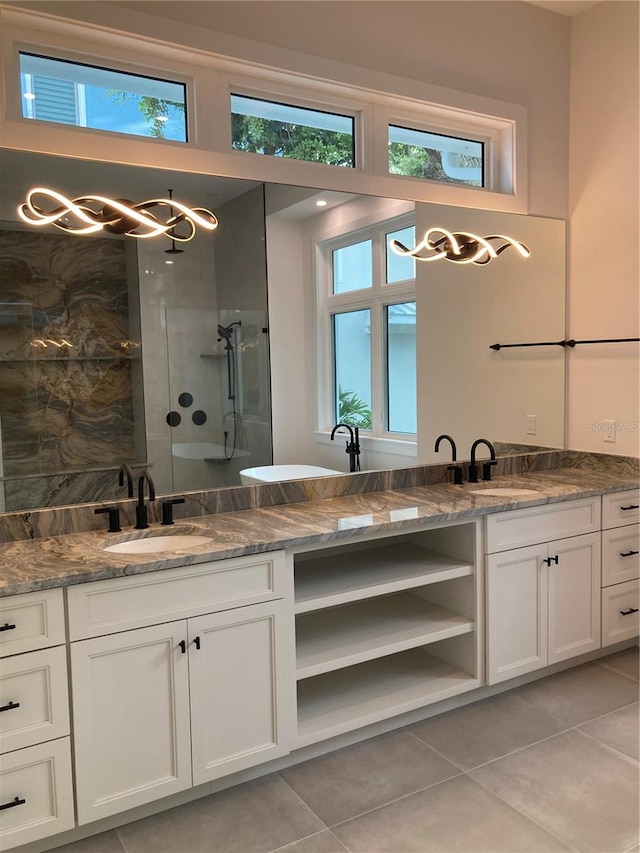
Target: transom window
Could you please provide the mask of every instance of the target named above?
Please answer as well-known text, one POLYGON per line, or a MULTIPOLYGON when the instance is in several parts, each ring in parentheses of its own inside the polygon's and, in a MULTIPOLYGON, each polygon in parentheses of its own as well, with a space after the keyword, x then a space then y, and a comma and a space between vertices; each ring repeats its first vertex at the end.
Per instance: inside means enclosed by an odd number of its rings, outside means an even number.
POLYGON ((235 150, 348 167, 355 167, 354 118, 349 116, 240 95, 231 94, 232 146, 235 150))
POLYGON ((161 138, 181 142, 187 142, 186 88, 185 84, 70 61, 20 52, 20 67, 22 114, 24 118, 58 123, 139 136, 161 138))
POLYGON ((388 244, 395 239, 414 242, 415 226, 404 216, 400 221, 392 220, 323 244, 321 249, 326 261, 327 275, 321 286, 329 292, 320 311, 321 333, 328 337, 331 362, 331 405, 324 408, 330 411, 333 423, 346 423, 379 436, 391 433, 413 436, 417 431, 416 388, 416 337, 415 260, 394 255, 388 244))
POLYGON ((391 174, 403 175, 450 183, 479 187, 485 187, 484 142, 403 127, 388 125, 389 170, 391 174))

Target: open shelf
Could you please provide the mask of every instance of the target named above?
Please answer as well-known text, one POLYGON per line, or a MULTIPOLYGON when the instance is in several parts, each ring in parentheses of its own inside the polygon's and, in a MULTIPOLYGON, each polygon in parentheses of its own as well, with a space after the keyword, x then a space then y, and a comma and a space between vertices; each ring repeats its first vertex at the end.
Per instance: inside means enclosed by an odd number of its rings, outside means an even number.
POLYGON ((408 542, 395 544, 295 561, 295 612, 299 614, 434 583, 473 574, 473 564, 408 542))
POLYGON ((296 678, 302 679, 311 677, 469 632, 473 631, 473 620, 407 592, 395 594, 301 615, 296 618, 296 678))
POLYGON ((362 727, 458 694, 478 686, 478 679, 419 648, 396 654, 298 682, 298 746, 303 746, 362 727))

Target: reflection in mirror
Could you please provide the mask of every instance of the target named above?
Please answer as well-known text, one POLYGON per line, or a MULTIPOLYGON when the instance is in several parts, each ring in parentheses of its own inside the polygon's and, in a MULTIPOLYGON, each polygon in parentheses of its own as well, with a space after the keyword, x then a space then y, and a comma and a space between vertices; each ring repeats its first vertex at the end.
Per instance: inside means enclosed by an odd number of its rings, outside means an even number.
MULTIPOLYGON (((415 215, 418 234, 433 225, 494 234, 493 214, 330 192, 322 194, 327 208, 317 209, 315 190, 0 150, 0 451, 0 512, 126 498, 126 491, 117 484, 120 463, 150 470, 159 494, 239 485, 241 470, 280 462, 349 470, 342 442, 330 442, 331 414, 318 414, 316 386, 329 365, 315 362, 316 249, 320 242, 357 234, 362 225, 415 215), (215 233, 198 233, 175 254, 168 239, 141 240, 110 234, 87 238, 65 234, 50 227, 36 230, 19 221, 15 210, 33 185, 53 186, 72 199, 89 193, 140 201, 170 194, 188 205, 210 208, 221 221, 215 233)), ((417 423, 418 443, 407 442, 403 453, 373 441, 361 430, 363 470, 443 460, 430 454, 438 432, 455 433, 464 459, 467 435, 500 441, 503 452, 528 446, 563 446, 563 353, 490 352, 493 337, 564 338, 564 223, 508 215, 498 233, 511 233, 533 249, 526 274, 503 254, 481 277, 417 268, 417 360, 417 407, 410 411, 402 400, 396 407, 398 424, 417 423), (537 435, 523 429, 523 413, 536 415, 537 435)))

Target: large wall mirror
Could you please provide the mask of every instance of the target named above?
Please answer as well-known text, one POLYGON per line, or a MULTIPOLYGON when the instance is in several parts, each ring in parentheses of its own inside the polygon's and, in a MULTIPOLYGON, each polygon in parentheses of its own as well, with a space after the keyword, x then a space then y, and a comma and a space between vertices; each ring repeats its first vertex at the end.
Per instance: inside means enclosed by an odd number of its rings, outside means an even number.
POLYGON ((414 221, 417 238, 433 226, 483 235, 507 234, 530 245, 532 256, 526 260, 507 250, 485 266, 438 263, 416 263, 415 308, 399 313, 396 332, 415 336, 416 434, 372 443, 363 431, 363 470, 443 460, 433 455, 433 439, 443 431, 456 436, 463 459, 473 438, 488 437, 504 452, 564 445, 564 351, 558 346, 491 349, 490 344, 563 340, 564 334, 565 229, 564 222, 207 176, 5 151, 0 156, 0 512, 127 497, 117 478, 120 464, 149 468, 160 494, 239 485, 243 468, 294 461, 348 471, 344 448, 328 440, 332 416, 321 395, 335 382, 317 326, 318 247, 379 223, 414 221), (33 186, 52 187, 71 199, 93 194, 135 201, 172 196, 189 206, 212 209, 221 223, 213 233, 199 231, 190 243, 173 245, 167 237, 136 239, 115 234, 82 236, 22 222, 16 210, 33 186))

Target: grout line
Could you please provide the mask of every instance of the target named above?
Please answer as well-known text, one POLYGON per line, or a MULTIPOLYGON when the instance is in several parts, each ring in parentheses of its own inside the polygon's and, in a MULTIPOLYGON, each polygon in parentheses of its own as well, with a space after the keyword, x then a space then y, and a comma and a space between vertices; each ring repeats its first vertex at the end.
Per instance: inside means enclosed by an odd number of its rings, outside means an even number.
POLYGON ((348 849, 344 845, 328 827, 323 829, 292 842, 290 842, 283 846, 274 849, 269 853, 284 853, 294 845, 312 838, 316 837, 325 832, 329 832, 338 844, 348 853, 348 849))
POLYGON ((614 754, 634 763, 635 765, 639 765, 639 759, 636 759, 616 747, 601 740, 597 737, 585 731, 580 731, 579 733, 585 736, 597 744, 613 752, 614 754))
MULTIPOLYGON (((458 769, 459 769, 462 774, 466 772, 465 768, 463 767, 453 759, 440 752, 431 744, 421 738, 414 732, 406 728, 407 733, 417 739, 422 745, 426 746, 434 752, 440 757, 458 769)), ((459 775, 458 773, 453 775, 459 775)))
MULTIPOLYGON (((322 823, 323 829, 328 829, 330 828, 326 823, 311 807, 282 775, 280 771, 278 771, 274 774, 292 791, 295 796, 305 807, 312 814, 322 823)), ((319 834, 317 833, 323 830, 319 830, 315 832, 311 835, 319 834)))
MULTIPOLYGON (((119 827, 116 827, 113 831, 115 832, 117 839, 119 843, 122 848, 123 853, 129 853, 119 833, 119 827)), ((127 826, 131 824, 126 824, 123 826, 127 826)))
POLYGON ((469 776, 470 779, 478 784, 490 794, 512 810, 551 836, 555 838, 561 843, 569 848, 574 853, 581 853, 578 849, 570 844, 569 842, 559 836, 554 832, 541 824, 533 818, 523 812, 512 804, 505 800, 494 791, 479 780, 469 776))
POLYGON ((452 776, 403 795, 380 805, 373 807, 351 817, 331 825, 329 828, 333 829, 370 814, 423 792, 444 784, 466 775, 463 771, 452 776))

